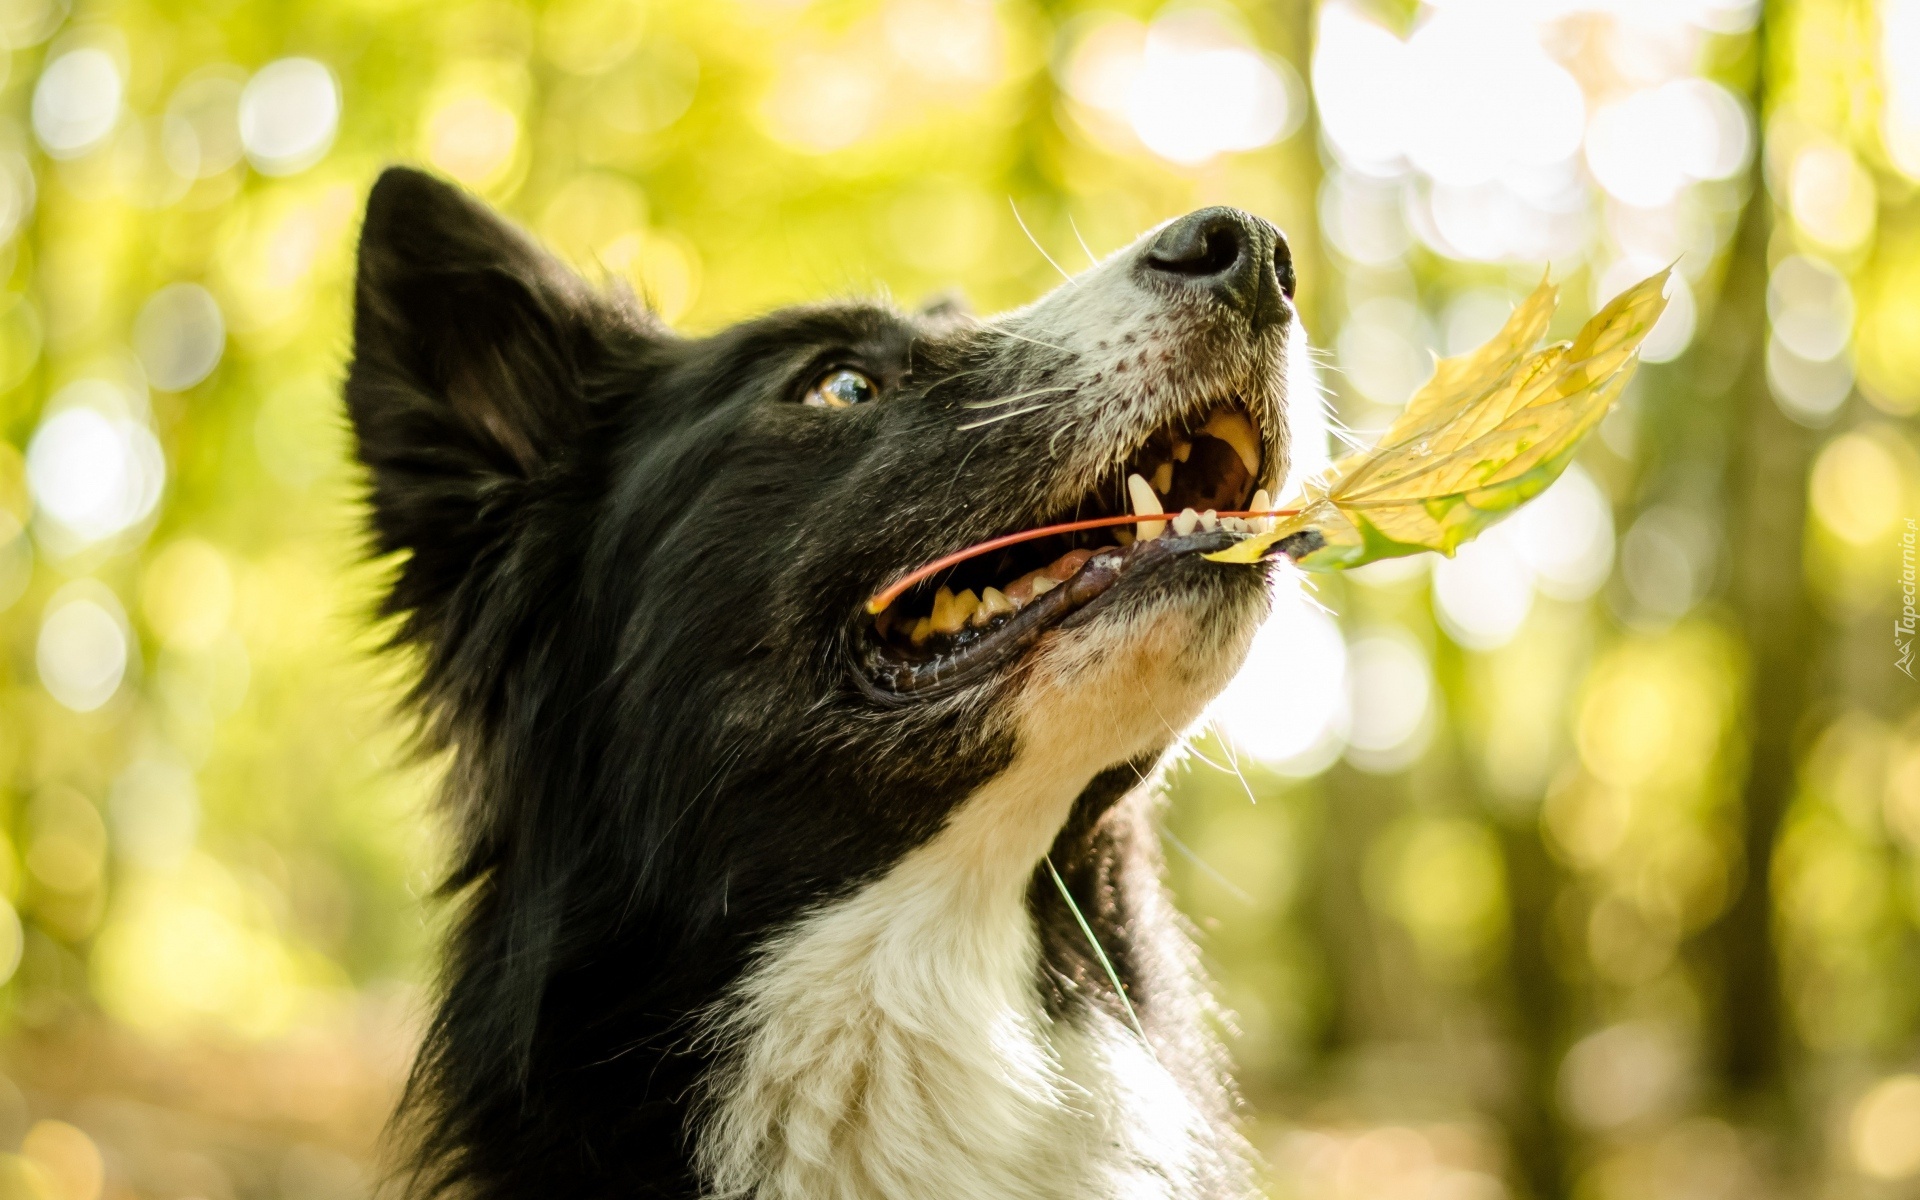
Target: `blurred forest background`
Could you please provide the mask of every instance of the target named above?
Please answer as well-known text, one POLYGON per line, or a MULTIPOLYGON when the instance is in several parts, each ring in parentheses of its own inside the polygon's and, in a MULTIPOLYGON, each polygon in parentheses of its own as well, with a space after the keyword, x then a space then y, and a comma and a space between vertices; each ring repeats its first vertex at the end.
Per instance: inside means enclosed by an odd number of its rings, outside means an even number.
POLYGON ((1025 301, 1163 217, 1218 201, 1262 212, 1289 232, 1338 436, 1381 430, 1441 353, 1477 344, 1551 264, 1569 327, 1625 283, 1677 261, 1672 300, 1629 397, 1561 485, 1455 560, 1393 563, 1284 590, 1250 663, 1171 782, 1169 863, 1239 1029, 1233 1043, 1275 1196, 1312 1200, 1646 1200, 1920 1196, 1920 686, 1913 681, 1914 529, 1920 503, 1920 17, 1917 0, 1173 0, 79 0, 0 1, 0 941, 0 1197, 347 1200, 376 1188, 378 1129, 407 1061, 434 938, 431 766, 411 766, 391 708, 404 667, 377 658, 340 402, 352 246, 365 189, 383 163, 423 162, 503 206, 589 273, 629 281, 689 334, 785 301, 883 290, 909 303, 955 285, 982 311, 1025 301))

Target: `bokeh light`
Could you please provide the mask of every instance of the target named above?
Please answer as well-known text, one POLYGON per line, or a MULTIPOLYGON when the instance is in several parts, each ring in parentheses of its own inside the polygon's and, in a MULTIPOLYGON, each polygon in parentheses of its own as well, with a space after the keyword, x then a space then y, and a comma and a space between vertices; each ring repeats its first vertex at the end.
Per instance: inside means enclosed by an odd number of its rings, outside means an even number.
POLYGON ((19 1148, 22 1158, 37 1169, 38 1178, 45 1181, 46 1192, 63 1200, 94 1200, 101 1195, 106 1178, 105 1162, 100 1150, 84 1131, 68 1123, 56 1120, 40 1120, 26 1131, 19 1148))
POLYGON ((1085 31, 1074 50, 1064 78, 1069 93, 1085 107, 1127 127, 1149 151, 1177 164, 1200 164, 1226 152, 1253 150, 1284 138, 1297 129, 1304 115, 1305 91, 1291 67, 1248 46, 1244 34, 1207 9, 1170 12, 1144 26, 1124 17, 1107 18, 1085 31))
POLYGON ((1884 0, 1879 7, 1881 79, 1886 90, 1886 103, 1882 118, 1882 136, 1894 165, 1909 178, 1920 179, 1920 5, 1913 0, 1884 0))
POLYGON ((1858 248, 1872 235, 1877 217, 1877 198, 1874 180, 1846 147, 1824 139, 1811 139, 1805 144, 1790 147, 1784 153, 1788 160, 1784 168, 1788 208, 1799 228, 1820 248, 1844 253, 1858 248))
POLYGON ((333 141, 340 112, 340 90, 329 68, 313 59, 296 57, 278 60, 260 69, 247 82, 238 99, 238 131, 241 144, 255 168, 268 175, 290 175, 305 169, 322 158, 333 141))
POLYGON ((1336 623, 1295 585, 1283 587, 1274 598, 1272 614, 1256 637, 1241 672, 1216 700, 1209 713, 1233 743, 1284 774, 1313 774, 1339 753, 1346 719, 1347 650, 1336 623))
POLYGON ((1562 1063, 1559 1082, 1560 1101, 1576 1121, 1593 1129, 1615 1129, 1675 1107, 1686 1098, 1682 1092, 1688 1085, 1687 1048, 1673 1027, 1645 1022, 1628 1022, 1607 1027, 1587 1036, 1569 1050, 1562 1063))
POLYGON ((204 287, 191 283, 174 283, 160 289, 142 307, 133 325, 133 342, 148 379, 154 387, 164 391, 183 391, 204 380, 218 364, 225 348, 225 325, 218 302, 204 287))
POLYGON ((1576 463, 1554 484, 1499 527, 1502 538, 1532 573, 1534 586, 1544 594, 1562 601, 1577 602, 1592 596, 1607 579, 1613 563, 1615 541, 1611 505, 1592 476, 1576 463))
POLYGON ((483 190, 499 182, 510 171, 520 137, 520 120, 511 109, 486 95, 467 93, 450 96, 431 113, 424 125, 422 151, 426 160, 453 178, 483 190))
POLYGON ((115 851, 125 860, 149 871, 170 871, 182 865, 193 850, 200 816, 197 788, 191 772, 179 763, 145 757, 130 764, 114 782, 109 801, 115 851))
POLYGON ((165 459, 151 431, 130 417, 109 414, 123 402, 118 387, 103 380, 86 380, 71 385, 54 398, 53 411, 35 432, 27 452, 27 468, 40 511, 82 541, 94 541, 120 533, 150 516, 158 502, 165 482, 165 459))
POLYGON ((1877 438, 1858 432, 1840 435, 1825 446, 1814 464, 1810 485, 1810 501, 1814 515, 1839 537, 1858 545, 1867 545, 1885 536, 1898 523, 1905 508, 1906 485, 1901 466, 1888 447, 1877 438))
POLYGON ((1533 605, 1533 580, 1531 568, 1505 537, 1488 535, 1461 548, 1456 556, 1433 565, 1433 594, 1436 614, 1449 635, 1461 645, 1474 650, 1493 650, 1508 643, 1519 631, 1533 605))
POLYGON ((124 615, 106 590, 84 581, 56 593, 40 626, 36 657, 40 680, 54 699, 75 712, 90 712, 101 707, 119 690, 129 666, 130 648, 124 615))
POLYGON ((1882 1080, 1863 1096, 1854 1110, 1850 1124, 1851 1146, 1855 1160, 1863 1173, 1876 1179, 1897 1180, 1920 1174, 1920 1137, 1914 1136, 1920 1129, 1920 1076, 1905 1073, 1882 1080))
POLYGON ((1738 101, 1720 85, 1700 79, 1680 79, 1631 94, 1596 111, 1587 134, 1587 162, 1597 182, 1611 195, 1638 208, 1656 209, 1673 202, 1690 182, 1729 178, 1745 166, 1752 142, 1745 113, 1738 101))
POLYGON ((1405 927, 1419 949, 1443 978, 1478 970, 1503 948, 1507 922, 1504 870, 1496 841, 1487 827, 1468 818, 1418 815, 1404 818, 1376 841, 1365 869, 1366 891, 1373 905, 1405 927))
POLYGON ((1434 729, 1432 674, 1425 648, 1403 630, 1373 629, 1354 640, 1348 648, 1347 684, 1350 713, 1346 736, 1348 761, 1363 771, 1385 774, 1406 768, 1424 752, 1434 729))
POLYGON ((33 93, 32 118, 34 131, 45 151, 58 158, 74 158, 95 148, 111 133, 119 117, 123 88, 119 66, 106 49, 87 47, 69 51, 50 63, 40 76, 33 93))
POLYGON ((1773 334, 1787 350, 1801 359, 1819 362, 1829 361, 1843 352, 1849 343, 1856 305, 1847 278, 1822 259, 1793 254, 1782 260, 1769 275, 1767 306, 1773 334))
POLYGON ((1639 515, 1620 542, 1621 567, 1626 590, 1637 607, 1637 615, 1656 623, 1671 622, 1686 614, 1708 593, 1719 565, 1717 533, 1700 514, 1677 504, 1650 507, 1639 515))
POLYGON ((241 161, 244 151, 240 133, 239 112, 245 77, 237 69, 216 65, 200 69, 181 83, 169 97, 162 127, 162 150, 171 169, 184 179, 208 178, 222 174, 241 161))

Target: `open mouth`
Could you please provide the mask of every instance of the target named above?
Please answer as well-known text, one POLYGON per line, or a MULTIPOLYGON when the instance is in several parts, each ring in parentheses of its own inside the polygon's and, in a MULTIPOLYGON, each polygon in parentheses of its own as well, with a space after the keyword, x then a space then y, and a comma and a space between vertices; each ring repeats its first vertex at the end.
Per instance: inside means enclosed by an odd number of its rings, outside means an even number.
POLYGON ((1264 527, 1260 521, 1216 514, 1266 508, 1260 432, 1245 407, 1225 399, 1191 420, 1176 420, 1152 432, 1135 451, 1077 503, 1039 525, 1129 514, 1166 517, 1132 526, 1067 532, 1018 544, 958 564, 906 591, 870 620, 863 657, 872 683, 886 693, 923 695, 965 683, 1012 660, 1049 629, 1082 620, 1124 581, 1137 579, 1176 557, 1219 550, 1264 527))

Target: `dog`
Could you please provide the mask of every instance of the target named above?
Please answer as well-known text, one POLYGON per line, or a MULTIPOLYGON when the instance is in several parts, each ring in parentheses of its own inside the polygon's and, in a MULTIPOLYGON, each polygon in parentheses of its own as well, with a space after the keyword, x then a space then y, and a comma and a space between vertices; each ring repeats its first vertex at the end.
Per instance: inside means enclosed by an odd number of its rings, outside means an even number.
POLYGON ((1165 890, 1154 823, 1155 767, 1235 671, 1268 606, 1270 566, 1207 561, 1253 527, 1213 513, 1242 511, 1287 474, 1289 380, 1307 366, 1287 241, 1265 220, 1217 206, 1169 222, 1025 308, 980 320, 947 302, 919 312, 853 301, 793 307, 699 338, 677 336, 627 293, 592 287, 475 199, 429 175, 393 167, 371 189, 359 246, 347 405, 367 478, 371 550, 394 564, 382 611, 419 676, 411 699, 426 750, 445 753, 444 805, 456 835, 445 891, 455 911, 435 1008, 396 1117, 415 1195, 476 1197, 1034 1200, 1122 1197, 1233 1200, 1255 1194, 1253 1167, 1193 946, 1165 890), (1171 524, 1048 537, 967 561, 869 615, 867 599, 913 567, 1000 534, 1157 507, 1171 524))

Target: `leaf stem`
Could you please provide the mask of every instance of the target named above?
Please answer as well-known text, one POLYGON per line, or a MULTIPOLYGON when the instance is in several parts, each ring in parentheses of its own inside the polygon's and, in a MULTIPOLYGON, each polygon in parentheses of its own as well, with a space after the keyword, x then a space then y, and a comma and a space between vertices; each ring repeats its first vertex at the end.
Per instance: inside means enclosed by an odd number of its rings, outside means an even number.
MULTIPOLYGON (((1176 514, 1128 514, 1056 524, 1000 536, 938 558, 901 577, 871 598, 865 607, 870 614, 879 614, 904 592, 924 580, 963 561, 1013 545, 1054 535, 1147 522, 1169 522, 1176 514)), ((1216 513, 1221 518, 1291 517, 1298 514, 1299 509, 1271 509, 1216 513)))

